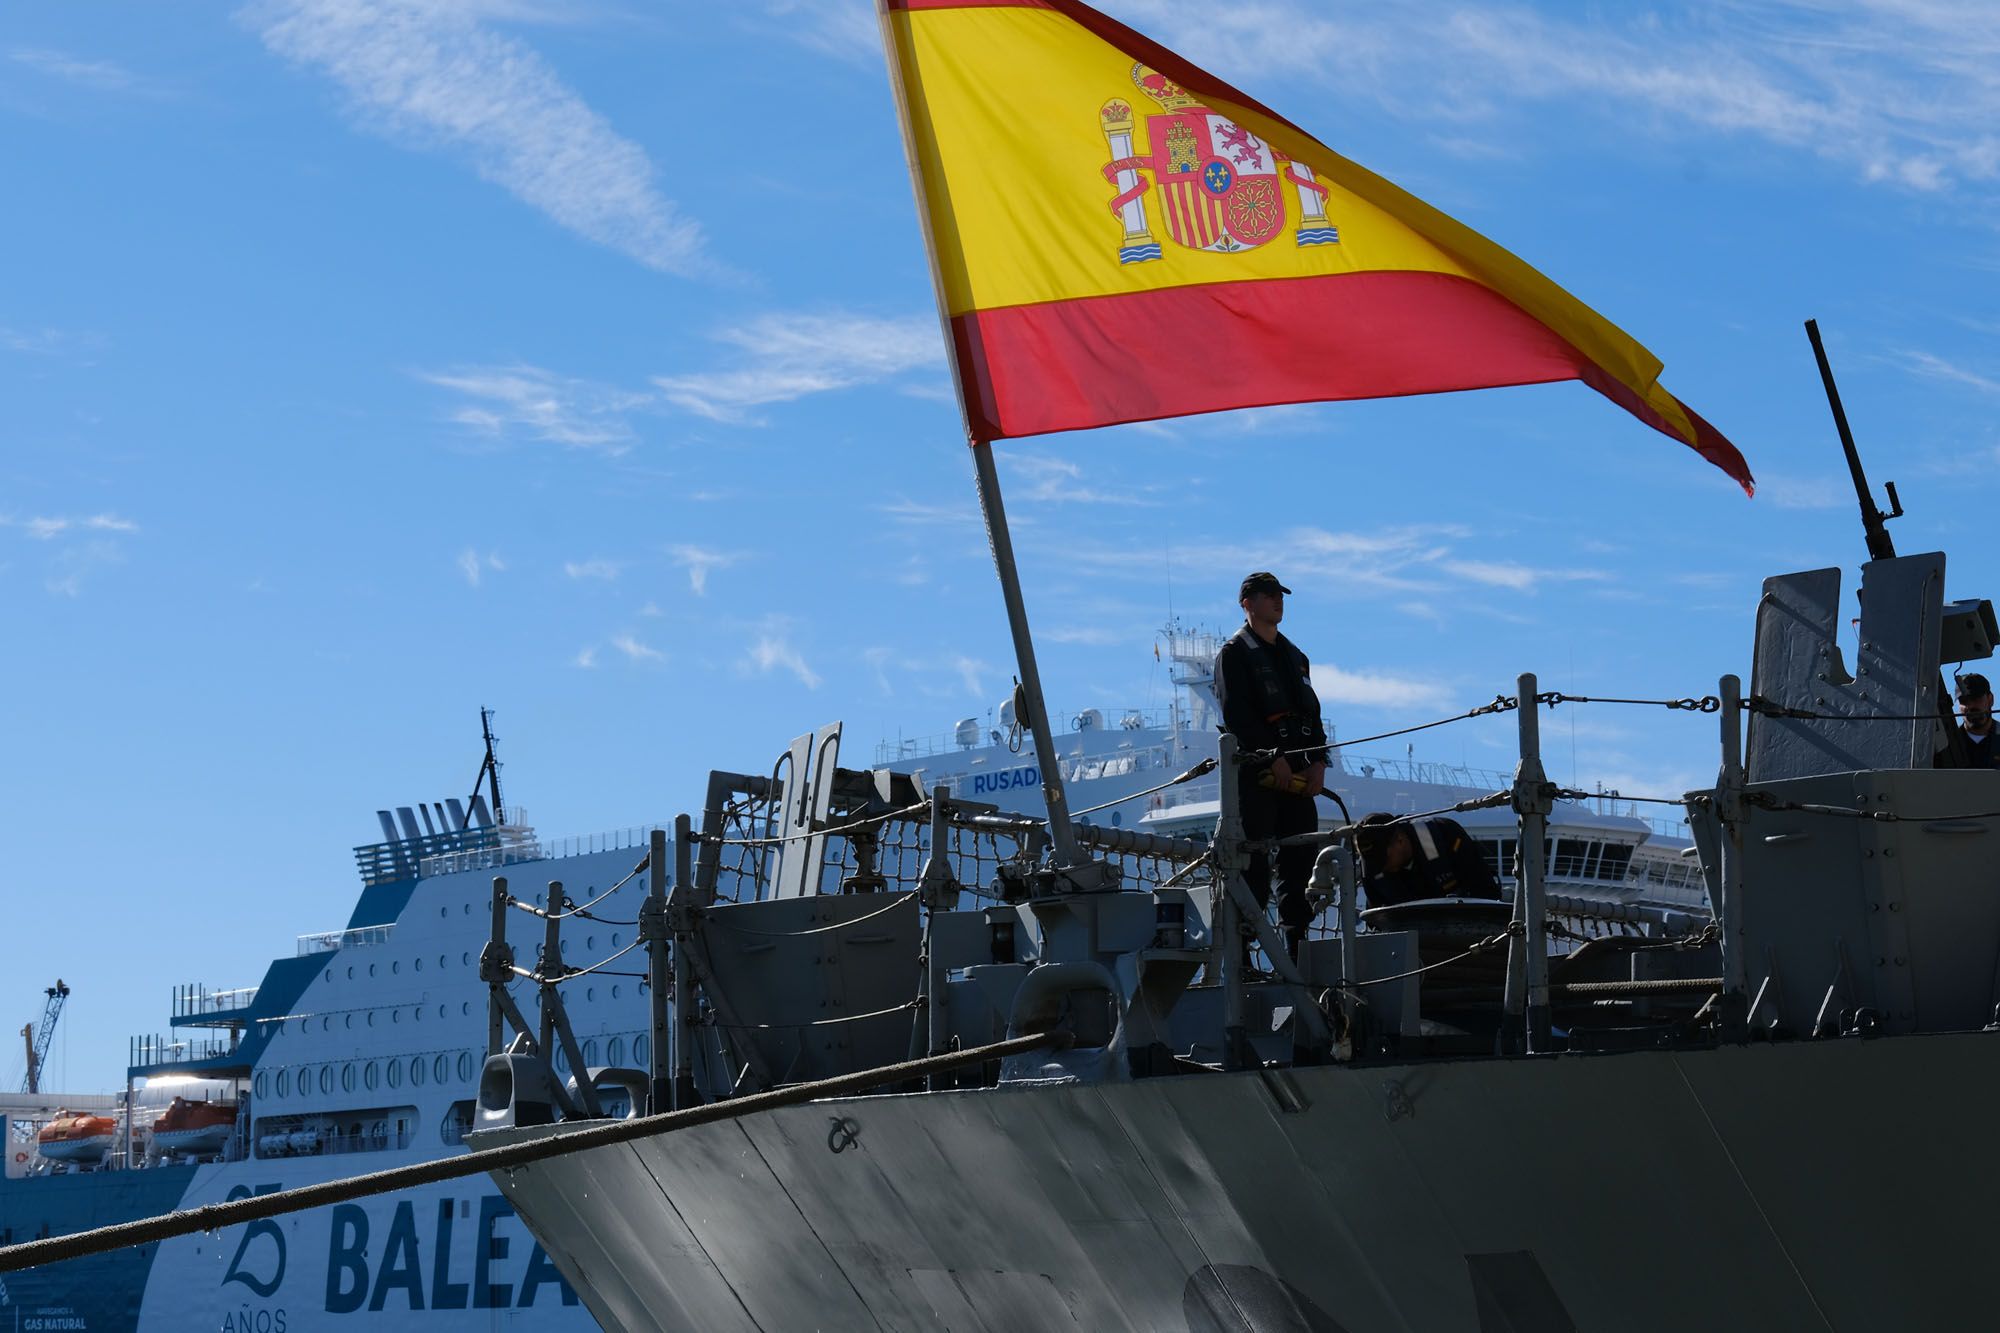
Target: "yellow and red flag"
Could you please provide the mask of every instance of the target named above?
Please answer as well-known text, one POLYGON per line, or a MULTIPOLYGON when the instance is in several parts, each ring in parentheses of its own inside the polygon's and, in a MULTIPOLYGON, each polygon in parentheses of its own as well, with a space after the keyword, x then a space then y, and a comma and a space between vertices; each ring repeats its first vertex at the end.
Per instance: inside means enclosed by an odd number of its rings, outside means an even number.
POLYGON ((880 0, 943 307, 948 320, 969 429, 981 441, 1259 405, 1403 395, 1577 379, 1698 452, 1750 491, 1754 482, 1742 455, 1714 428, 1657 384, 1661 363, 1636 341, 1513 254, 1337 153, 1259 102, 1077 0, 880 0))

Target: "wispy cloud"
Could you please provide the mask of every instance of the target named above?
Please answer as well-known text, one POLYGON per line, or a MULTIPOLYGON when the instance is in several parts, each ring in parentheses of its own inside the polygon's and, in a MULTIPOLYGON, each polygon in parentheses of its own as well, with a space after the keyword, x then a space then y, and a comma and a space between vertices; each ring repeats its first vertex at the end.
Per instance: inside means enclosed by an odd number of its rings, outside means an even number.
POLYGON ((1146 505, 1152 502, 1138 494, 1097 489, 1085 484, 1081 464, 1049 454, 1010 451, 1000 455, 1003 467, 1021 483, 1010 492, 1009 498, 1033 502, 1131 505, 1146 505))
POLYGON ((158 92, 160 86, 112 61, 82 58, 60 51, 37 48, 12 48, 6 54, 10 61, 50 77, 98 92, 133 94, 148 94, 158 92))
POLYGON ((639 640, 629 633, 621 633, 611 638, 611 646, 631 660, 640 663, 659 663, 665 661, 665 653, 639 640))
MULTIPOLYGON (((1794 510, 1826 510, 1838 507, 1842 502, 1841 488, 1834 479, 1821 476, 1799 476, 1784 474, 1759 473, 1759 498, 1766 499, 1777 507, 1794 510)), ((1851 489, 1846 498, 1852 502, 1851 489)))
POLYGON ((1378 672, 1349 671, 1330 664, 1320 663, 1312 667, 1312 681, 1315 691, 1323 704, 1339 704, 1383 708, 1439 707, 1448 701, 1446 691, 1427 680, 1378 672))
POLYGON ((572 660, 572 665, 580 669, 588 670, 596 668, 597 663, 597 650, 593 645, 580 650, 572 660))
POLYGON ((781 668, 788 671, 808 689, 817 689, 822 679, 807 663, 797 649, 781 630, 769 629, 760 634, 750 649, 749 660, 759 671, 767 674, 781 668))
POLYGON ((411 148, 446 151, 469 160, 477 173, 570 230, 656 270, 688 274, 710 268, 700 228, 659 191, 652 165, 643 149, 618 133, 561 80, 532 47, 481 22, 484 17, 530 18, 534 11, 516 4, 502 7, 407 0, 255 0, 241 13, 272 51, 296 63, 321 71, 339 85, 364 127, 411 148))
POLYGON ((2000 393, 2000 377, 1986 371, 1970 369, 1923 351, 1909 351, 1904 354, 1906 361, 1914 372, 1923 377, 1968 386, 1987 393, 2000 393))
POLYGON ((907 497, 899 497, 894 500, 874 506, 876 511, 900 523, 924 526, 933 525, 963 527, 968 531, 977 531, 983 520, 977 506, 971 503, 937 503, 914 500, 907 497))
POLYGON ((705 596, 708 577, 711 571, 729 566, 740 558, 736 555, 689 544, 681 544, 669 548, 669 554, 675 564, 686 569, 692 591, 698 596, 705 596))
POLYGON ((871 6, 830 4, 822 0, 768 0, 766 8, 786 37, 810 49, 847 60, 879 63, 881 59, 881 39, 879 25, 871 6))
POLYGON ((624 453, 637 438, 628 417, 649 401, 648 395, 633 393, 592 381, 562 376, 535 366, 515 365, 500 367, 469 367, 449 371, 417 372, 421 380, 458 393, 468 400, 449 413, 449 419, 485 436, 504 437, 519 430, 533 438, 570 447, 595 449, 612 454, 624 453))
POLYGON ((65 547, 56 554, 44 583, 45 588, 52 594, 71 597, 79 596, 87 579, 100 569, 124 562, 123 549, 113 541, 96 539, 65 547))
POLYGON ((669 403, 710 420, 733 424, 761 424, 754 409, 815 394, 888 381, 913 370, 943 367, 943 350, 935 317, 884 318, 838 314, 820 315, 767 315, 717 334, 716 340, 739 354, 734 366, 712 371, 654 377, 654 382, 669 403))
POLYGON ((615 562, 604 559, 591 559, 593 560, 565 562, 564 569, 566 576, 573 580, 592 579, 606 581, 615 581, 620 575, 623 566, 615 562))
POLYGON ((480 587, 485 571, 502 572, 507 568, 500 554, 489 552, 483 556, 471 547, 462 550, 457 559, 457 566, 471 587, 480 587))
POLYGON ((952 667, 958 674, 967 692, 975 696, 984 696, 984 675, 993 669, 987 662, 960 654, 952 659, 952 667))
POLYGON ((1843 164, 1862 179, 1924 192, 2000 179, 2000 35, 1985 4, 1935 0, 1798 0, 1696 7, 1591 6, 1540 10, 1517 4, 1452 4, 1331 9, 1307 0, 1251 0, 1221 13, 1197 0, 1130 0, 1130 18, 1171 45, 1199 40, 1210 62, 1224 75, 1282 71, 1324 79, 1348 97, 1369 97, 1402 114, 1434 123, 1440 136, 1462 146, 1480 142, 1476 129, 1527 104, 1565 103, 1656 136, 1719 131, 1763 140, 1843 164), (1453 90, 1448 100, 1429 95, 1438 86, 1453 90))
POLYGON ((60 516, 33 516, 26 518, 0 517, 0 526, 16 527, 33 539, 47 541, 69 532, 95 532, 136 533, 139 529, 136 523, 112 513, 100 513, 84 517, 60 516))

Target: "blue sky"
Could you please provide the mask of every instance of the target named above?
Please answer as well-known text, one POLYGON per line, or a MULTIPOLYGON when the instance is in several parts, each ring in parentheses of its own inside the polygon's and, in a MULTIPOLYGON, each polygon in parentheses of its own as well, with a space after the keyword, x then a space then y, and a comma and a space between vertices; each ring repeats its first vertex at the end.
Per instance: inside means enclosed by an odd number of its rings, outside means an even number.
MULTIPOLYGON (((298 933, 342 925, 356 890, 349 848, 374 836, 375 807, 464 794, 477 767, 477 707, 496 707, 509 794, 548 835, 663 821, 695 803, 708 767, 763 767, 790 735, 839 717, 864 760, 878 738, 938 732, 998 701, 1011 655, 962 446, 870 5, 760 0, 729 6, 538 0, 274 0, 246 5, 11 6, 0 20, 0 675, 0 806, 9 845, 0 1032, 32 1018, 57 974, 76 988, 52 1074, 77 1089, 118 1082, 128 1034, 163 1025, 171 984, 250 985, 298 933)), ((1280 109, 1330 144, 1516 250, 1659 354, 1667 386, 1737 442, 1763 485, 1749 501, 1716 470, 1578 385, 1243 413, 1001 445, 1001 462, 1053 711, 1165 703, 1151 644, 1167 615, 1226 626, 1241 573, 1269 566, 1296 589, 1287 629, 1319 662, 1328 710, 1351 736, 1464 710, 1534 669, 1551 689, 1657 697, 1699 694, 1743 670, 1760 578, 1863 557, 1854 505, 1800 322, 1819 317, 1875 482, 1895 479, 1912 514, 1891 528, 1902 550, 1948 549, 1954 596, 1994 595, 2000 388, 2000 20, 1989 5, 1906 0, 1772 4, 1336 7, 1295 0, 1129 0, 1112 11, 1280 109)), ((1596 708, 1544 720, 1555 776, 1671 795, 1714 773, 1711 720, 1596 708)), ((1418 737, 1418 757, 1506 767, 1513 733, 1505 718, 1418 737)))

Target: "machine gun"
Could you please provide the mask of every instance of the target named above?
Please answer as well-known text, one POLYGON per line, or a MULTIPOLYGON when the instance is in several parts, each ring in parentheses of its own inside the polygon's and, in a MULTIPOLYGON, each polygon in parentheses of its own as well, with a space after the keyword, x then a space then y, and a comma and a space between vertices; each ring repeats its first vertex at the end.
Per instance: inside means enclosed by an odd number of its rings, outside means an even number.
POLYGON ((1807 319, 1805 328, 1813 349, 1828 400, 1842 444, 1859 503, 1870 560, 1894 559, 1895 549, 1885 525, 1887 520, 1900 517, 1904 514, 1893 480, 1885 485, 1892 511, 1885 513, 1875 506, 1815 319, 1807 319))

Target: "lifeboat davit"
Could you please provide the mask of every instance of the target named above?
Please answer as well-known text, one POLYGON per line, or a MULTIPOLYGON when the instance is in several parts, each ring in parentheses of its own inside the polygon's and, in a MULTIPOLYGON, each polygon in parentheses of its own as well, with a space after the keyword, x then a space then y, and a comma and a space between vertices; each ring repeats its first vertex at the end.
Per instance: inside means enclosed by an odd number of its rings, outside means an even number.
POLYGON ((62 1111, 38 1132, 38 1146, 41 1157, 55 1161, 81 1163, 99 1162, 113 1146, 117 1132, 116 1122, 108 1117, 62 1111))
POLYGON ((171 1105, 155 1122, 149 1135, 154 1151, 161 1153, 212 1153, 221 1151, 233 1132, 238 1112, 237 1103, 191 1101, 176 1096, 171 1105))

